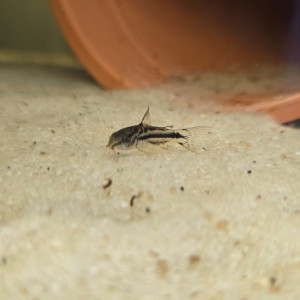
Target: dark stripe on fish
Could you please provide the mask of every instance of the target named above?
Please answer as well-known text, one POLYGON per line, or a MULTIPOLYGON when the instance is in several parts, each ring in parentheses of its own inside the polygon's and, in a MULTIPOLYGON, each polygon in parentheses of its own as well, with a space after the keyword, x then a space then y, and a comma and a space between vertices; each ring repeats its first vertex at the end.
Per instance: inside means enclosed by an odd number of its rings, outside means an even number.
POLYGON ((184 138, 186 137, 182 135, 178 132, 151 132, 148 134, 144 134, 140 136, 137 137, 137 140, 145 140, 153 138, 168 138, 175 139, 184 138))

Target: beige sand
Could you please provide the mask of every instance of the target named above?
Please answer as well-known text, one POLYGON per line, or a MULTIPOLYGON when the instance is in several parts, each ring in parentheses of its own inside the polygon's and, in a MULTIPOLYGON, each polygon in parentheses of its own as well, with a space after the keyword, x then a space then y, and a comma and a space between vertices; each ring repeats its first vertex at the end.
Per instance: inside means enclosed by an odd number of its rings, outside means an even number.
POLYGON ((205 87, 198 95, 198 102, 191 107, 184 102, 184 87, 180 97, 170 89, 106 92, 95 84, 83 71, 25 66, 1 65, 0 76, 0 299, 245 299, 300 299, 300 130, 282 127, 266 117, 252 114, 215 114, 207 110, 210 104, 205 87), (123 127, 138 124, 149 104, 154 125, 173 125, 180 127, 199 125, 211 127, 212 135, 203 134, 203 144, 208 149, 199 155, 174 148, 150 155, 135 151, 119 155, 106 152, 105 146, 111 133, 123 127), (111 186, 104 188, 109 179, 113 180, 111 186))

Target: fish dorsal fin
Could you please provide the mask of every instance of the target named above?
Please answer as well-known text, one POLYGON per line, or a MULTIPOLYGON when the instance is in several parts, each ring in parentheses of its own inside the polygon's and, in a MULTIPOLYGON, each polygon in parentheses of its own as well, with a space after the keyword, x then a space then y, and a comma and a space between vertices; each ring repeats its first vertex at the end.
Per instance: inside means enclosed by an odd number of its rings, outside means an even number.
POLYGON ((150 112, 149 105, 147 109, 147 110, 141 122, 142 125, 145 126, 151 126, 151 121, 150 112))

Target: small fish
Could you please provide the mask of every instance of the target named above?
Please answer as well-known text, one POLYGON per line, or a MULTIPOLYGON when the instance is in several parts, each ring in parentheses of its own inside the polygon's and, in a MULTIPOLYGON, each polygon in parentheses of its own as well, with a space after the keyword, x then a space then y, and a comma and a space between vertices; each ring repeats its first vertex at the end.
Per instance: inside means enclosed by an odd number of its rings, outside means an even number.
POLYGON ((190 151, 197 153, 202 149, 205 150, 201 143, 200 137, 203 130, 209 128, 200 126, 182 129, 173 129, 173 125, 171 125, 162 127, 152 126, 151 123, 149 106, 141 122, 137 125, 124 128, 112 134, 107 145, 110 149, 117 150, 128 150, 134 148, 144 152, 153 152, 153 147, 157 148, 157 146, 164 148, 168 147, 172 143, 176 143, 190 151))

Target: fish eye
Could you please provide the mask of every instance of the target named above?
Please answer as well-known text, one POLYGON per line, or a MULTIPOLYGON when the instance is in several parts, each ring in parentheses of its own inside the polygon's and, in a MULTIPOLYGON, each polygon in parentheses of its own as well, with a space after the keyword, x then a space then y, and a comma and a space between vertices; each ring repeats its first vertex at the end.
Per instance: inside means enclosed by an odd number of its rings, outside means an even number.
POLYGON ((131 136, 124 136, 124 143, 125 143, 129 144, 131 141, 131 136))
POLYGON ((123 136, 122 143, 127 146, 129 146, 132 142, 132 136, 130 135, 125 135, 127 136, 123 136))

